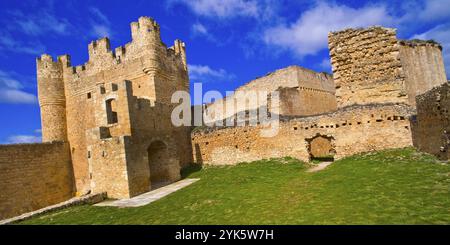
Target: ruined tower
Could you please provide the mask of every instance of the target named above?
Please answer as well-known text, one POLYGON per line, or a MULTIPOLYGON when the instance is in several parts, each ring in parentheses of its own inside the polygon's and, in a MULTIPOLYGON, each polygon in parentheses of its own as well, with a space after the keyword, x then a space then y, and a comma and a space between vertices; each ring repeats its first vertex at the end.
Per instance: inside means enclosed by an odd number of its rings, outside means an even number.
POLYGON ((39 101, 41 113, 42 133, 42 138, 44 142, 61 141, 67 141, 66 110, 66 103, 64 85, 62 64, 61 60, 53 61, 52 57, 48 55, 43 55, 37 59, 37 76, 39 101))
POLYGON ((398 42, 400 50, 400 58, 405 78, 409 102, 412 105, 416 105, 416 96, 423 94, 433 88, 447 83, 447 79, 442 54, 442 47, 440 44, 433 41, 411 40, 401 40, 398 42))
POLYGON ((355 104, 388 103, 404 103, 415 106, 415 97, 439 85, 447 82, 442 56, 441 46, 433 41, 405 41, 396 39, 396 29, 379 27, 372 27, 363 29, 348 29, 341 31, 329 33, 329 46, 333 75, 336 85, 336 95, 339 108, 355 104))

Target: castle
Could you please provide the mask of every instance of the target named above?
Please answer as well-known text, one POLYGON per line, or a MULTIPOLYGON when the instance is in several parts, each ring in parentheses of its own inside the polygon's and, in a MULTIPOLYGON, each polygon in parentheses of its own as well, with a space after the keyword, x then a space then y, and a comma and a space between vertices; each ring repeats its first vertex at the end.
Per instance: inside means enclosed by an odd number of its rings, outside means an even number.
MULTIPOLYGON (((88 45, 89 59, 84 65, 72 66, 68 55, 59 56, 56 61, 47 54, 37 59, 38 94, 41 111, 43 144, 6 145, 0 147, 0 219, 10 217, 90 193, 105 193, 112 198, 129 198, 180 179, 180 169, 192 163, 215 165, 232 164, 266 158, 290 156, 306 161, 318 158, 330 158, 337 159, 354 154, 369 151, 412 146, 445 158, 450 145, 448 88, 440 45, 431 41, 410 41, 398 40, 394 29, 375 27, 363 29, 349 29, 329 34, 329 45, 333 75, 319 73, 296 66, 287 67, 250 82, 236 91, 279 91, 278 111, 280 122, 278 135, 269 138, 261 137, 259 132, 263 125, 236 127, 227 126, 208 128, 175 127, 171 121, 172 109, 179 104, 170 102, 174 91, 189 91, 189 81, 184 43, 178 40, 169 48, 161 41, 159 25, 151 18, 141 17, 138 22, 131 23, 132 42, 111 51, 109 40, 105 37, 88 45)), ((235 112, 227 109, 236 102, 238 95, 232 95, 204 106, 204 115, 222 115, 217 120, 223 120, 235 116, 235 112)))
POLYGON ((76 190, 80 194, 91 192, 107 191, 112 198, 127 198, 150 190, 152 185, 175 181, 180 178, 180 167, 191 162, 191 155, 188 150, 190 144, 188 128, 176 128, 171 125, 170 116, 174 105, 170 102, 172 94, 176 91, 189 91, 189 84, 184 43, 176 39, 174 46, 168 48, 161 41, 159 25, 152 19, 143 17, 131 24, 132 41, 124 46, 111 50, 109 40, 105 38, 90 43, 88 47, 89 59, 85 65, 71 67, 69 55, 60 56, 55 62, 48 54, 37 59, 38 94, 41 110, 43 142, 59 141, 68 142, 70 146, 76 190))
MULTIPOLYGON (((362 29, 349 29, 328 34, 333 77, 295 66, 279 70, 245 85, 237 90, 264 90, 280 92, 280 107, 278 111, 281 119, 279 133, 273 138, 263 138, 258 134, 262 127, 219 127, 193 131, 192 138, 194 161, 212 165, 231 164, 265 158, 290 156, 306 161, 316 158, 328 158, 339 159, 346 156, 369 151, 412 146, 417 138, 426 139, 427 128, 416 119, 416 96, 423 94, 433 88, 447 83, 440 45, 432 41, 413 40, 409 41, 397 39, 395 29, 376 27, 362 29), (424 128, 422 138, 413 129, 424 128)), ((207 113, 221 112, 241 98, 230 96, 207 106, 207 113)), ((223 118, 215 118, 221 120, 233 115, 225 112, 223 118)), ((433 144, 441 145, 440 140, 433 144)), ((418 106, 423 105, 422 99, 418 106)), ((440 135, 442 130, 435 133, 440 135)), ((430 113, 424 110, 423 114, 430 113)))

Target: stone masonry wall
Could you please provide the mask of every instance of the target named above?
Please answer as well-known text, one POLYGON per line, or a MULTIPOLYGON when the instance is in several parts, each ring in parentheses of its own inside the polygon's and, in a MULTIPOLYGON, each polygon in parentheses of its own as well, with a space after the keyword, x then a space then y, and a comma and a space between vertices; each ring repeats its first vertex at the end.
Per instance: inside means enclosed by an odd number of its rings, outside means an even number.
POLYGON ((275 137, 265 138, 260 136, 262 126, 248 127, 209 128, 202 130, 195 130, 192 135, 193 154, 194 160, 199 163, 213 165, 235 164, 241 162, 252 161, 266 158, 291 156, 308 162, 311 156, 308 150, 308 142, 319 135, 334 139, 332 143, 335 153, 335 159, 363 152, 412 146, 411 128, 409 118, 414 113, 408 105, 371 105, 342 108, 335 112, 316 116, 295 118, 284 118, 280 125, 279 133, 275 137))
POLYGON ((60 61, 53 62, 52 57, 48 55, 44 55, 37 59, 37 68, 38 94, 41 114, 46 116, 41 117, 42 135, 43 142, 62 141, 67 141, 66 105, 62 68, 62 62, 60 61))
MULTIPOLYGON (((205 114, 209 116, 204 120, 207 122, 218 121, 232 116, 237 112, 258 109, 262 104, 253 104, 250 102, 244 102, 248 93, 263 91, 270 93, 277 90, 281 92, 280 99, 280 114, 287 115, 309 115, 332 111, 336 109, 336 104, 334 83, 331 76, 325 73, 318 73, 308 69, 297 66, 289 66, 289 67, 272 72, 263 77, 258 78, 238 88, 233 95, 221 99, 207 105, 205 114), (235 107, 235 112, 231 109, 235 107)), ((256 101, 254 96, 248 96, 252 98, 252 102, 256 101)), ((265 100, 268 98, 261 98, 265 100)))
POLYGON ((416 96, 421 94, 433 88, 442 84, 447 83, 445 68, 442 55, 442 47, 438 44, 432 41, 426 41, 415 40, 411 41, 400 41, 400 56, 402 65, 406 78, 406 82, 408 94, 409 102, 411 105, 415 105, 416 100, 416 96))
POLYGON ((372 27, 365 29, 349 29, 329 34, 329 46, 333 75, 336 85, 336 94, 339 108, 354 104, 387 103, 407 103, 415 107, 415 97, 447 81, 442 55, 442 47, 437 43, 433 41, 412 40, 408 41, 397 39, 395 29, 376 27, 372 27))
POLYGON ((423 95, 417 96, 416 100, 417 112, 417 116, 415 126, 413 131, 414 141, 414 145, 421 151, 427 152, 435 155, 442 159, 450 159, 450 113, 449 115, 450 107, 450 85, 447 83, 431 90, 423 95))
POLYGON ((292 88, 281 88, 277 90, 280 92, 280 103, 279 114, 282 115, 293 116, 302 115, 303 116, 320 114, 336 110, 337 106, 335 94, 331 92, 319 89, 310 88, 306 87, 296 87, 292 88))
POLYGON ((405 79, 401 68, 400 53, 399 46, 397 42, 395 29, 384 28, 380 27, 373 27, 366 29, 349 29, 342 31, 330 33, 328 37, 329 47, 334 80, 336 84, 336 92, 338 107, 343 107, 354 104, 385 103, 407 103, 408 101, 406 88, 404 87, 405 79))
POLYGON ((67 143, 57 142, 52 143, 13 145, 0 145, 0 219, 3 219, 15 216, 61 202, 65 201, 73 197, 74 192, 73 177, 69 147, 67 143))
POLYGON ((97 127, 87 132, 87 154, 91 187, 93 193, 107 192, 108 196, 112 198, 128 198, 148 191, 159 183, 151 183, 150 179, 158 174, 166 178, 167 183, 179 180, 180 176, 180 161, 192 162, 190 142, 186 142, 185 138, 189 140, 189 136, 184 133, 185 127, 176 128, 172 126, 170 117, 173 105, 153 101, 135 96, 131 81, 123 81, 114 85, 114 89, 106 88, 99 93, 94 93, 91 99, 95 109, 93 114, 97 127), (113 123, 107 123, 108 114, 104 101, 115 100, 115 111, 118 121, 113 123), (150 147, 155 141, 167 147, 162 151, 154 152, 150 147), (161 156, 161 160, 148 158, 153 154, 161 156), (186 154, 190 154, 188 159, 184 158, 186 154), (168 154, 157 154, 163 152, 168 154))
MULTIPOLYGON (((145 118, 148 126, 155 120, 161 123, 167 123, 163 127, 167 129, 165 132, 176 138, 175 142, 186 143, 176 150, 180 155, 181 164, 187 164, 191 162, 192 153, 185 150, 190 148, 189 133, 189 127, 173 128, 172 124, 167 124, 170 114, 150 115, 145 115, 139 110, 128 110, 129 116, 123 113, 123 109, 119 104, 119 122, 115 125, 107 125, 106 118, 95 119, 96 110, 105 110, 105 101, 95 101, 102 95, 115 90, 119 84, 126 80, 131 83, 133 94, 136 98, 153 105, 157 102, 169 105, 172 93, 180 90, 189 92, 189 83, 184 42, 176 40, 172 47, 168 47, 161 41, 160 27, 152 18, 142 17, 136 22, 131 23, 131 42, 112 50, 108 38, 104 38, 91 42, 88 46, 89 59, 84 65, 72 66, 69 55, 61 55, 54 61, 49 55, 43 55, 38 61, 38 73, 43 79, 38 79, 41 100, 47 101, 45 91, 53 91, 50 103, 41 103, 41 115, 43 122, 55 122, 51 124, 43 123, 43 132, 52 132, 55 128, 60 129, 53 125, 65 125, 64 130, 58 130, 58 136, 67 138, 70 144, 77 194, 81 195, 87 193, 91 190, 91 177, 89 169, 88 151, 90 132, 101 129, 105 130, 104 126, 109 126, 106 130, 114 136, 126 136, 142 134, 141 129, 132 128, 132 123, 125 120, 134 120, 141 117, 145 118), (59 117, 54 115, 66 115, 66 119, 59 117), (54 121, 53 118, 62 119, 54 121), (66 126, 62 121, 66 120, 66 126)), ((140 144, 139 140, 134 140, 134 144, 140 144)), ((117 97, 115 102, 122 99, 117 97)), ((147 132, 152 130, 143 129, 147 132)))

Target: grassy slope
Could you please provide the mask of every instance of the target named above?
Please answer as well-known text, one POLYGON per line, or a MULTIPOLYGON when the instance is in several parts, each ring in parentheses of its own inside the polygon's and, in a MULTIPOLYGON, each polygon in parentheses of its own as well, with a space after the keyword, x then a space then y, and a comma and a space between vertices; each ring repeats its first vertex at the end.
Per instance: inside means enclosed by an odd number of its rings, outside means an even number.
POLYGON ((293 159, 270 160, 225 167, 211 167, 189 174, 189 177, 200 177, 200 181, 167 197, 146 206, 138 208, 124 208, 81 206, 66 209, 34 218, 22 223, 29 224, 431 224, 450 224, 450 165, 438 163, 433 157, 416 152, 412 149, 400 149, 355 156, 338 161, 321 172, 313 173, 305 172, 307 166, 293 159))

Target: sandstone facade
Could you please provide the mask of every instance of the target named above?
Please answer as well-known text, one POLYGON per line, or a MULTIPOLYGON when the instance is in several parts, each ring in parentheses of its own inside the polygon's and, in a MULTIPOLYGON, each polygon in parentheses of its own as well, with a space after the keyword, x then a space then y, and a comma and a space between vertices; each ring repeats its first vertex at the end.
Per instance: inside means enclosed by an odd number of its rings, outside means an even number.
POLYGON ((164 181, 170 182, 179 179, 179 171, 182 166, 191 162, 189 128, 172 126, 170 119, 172 106, 170 99, 175 91, 189 91, 189 84, 184 43, 178 40, 169 48, 161 41, 159 24, 147 17, 141 17, 138 22, 131 23, 132 42, 111 51, 109 40, 105 38, 89 43, 89 61, 83 65, 72 67, 69 55, 59 56, 55 62, 49 55, 44 55, 37 60, 39 94, 44 142, 59 141, 67 141, 70 145, 77 192, 81 194, 92 192, 107 192, 110 197, 125 198, 149 191, 154 172, 160 174, 160 168, 170 167, 170 174, 166 174, 164 181), (170 155, 166 154, 167 166, 161 166, 150 161, 152 154, 157 154, 151 146, 154 142, 164 145, 163 152, 170 148, 170 155))
POLYGON ((397 39, 395 29, 376 27, 364 29, 349 29, 329 34, 329 47, 334 80, 336 84, 336 95, 339 108, 353 104, 384 103, 388 102, 395 103, 406 103, 415 106, 415 96, 425 92, 436 86, 447 82, 440 45, 434 42, 422 41, 405 41, 397 39))
POLYGON ((233 94, 222 99, 206 105, 205 112, 205 123, 223 120, 234 116, 236 113, 255 110, 267 104, 268 97, 259 98, 256 93, 262 92, 266 92, 269 97, 271 92, 278 91, 279 93, 280 103, 277 109, 280 115, 313 115, 336 110, 335 88, 331 75, 324 73, 319 73, 297 66, 292 66, 278 70, 256 79, 238 88, 233 94))
POLYGON ((292 117, 282 118, 279 131, 275 137, 265 138, 260 135, 263 126, 227 127, 194 131, 192 140, 194 160, 199 163, 210 165, 235 164, 241 162, 245 162, 268 158, 290 156, 305 161, 309 161, 315 157, 326 156, 319 154, 325 152, 337 159, 358 153, 382 149, 408 147, 412 145, 411 128, 409 117, 415 113, 407 104, 393 105, 380 105, 355 106, 342 108, 334 112, 316 116, 304 117, 292 117), (314 139, 319 136, 330 139, 329 144, 314 144, 314 139))
MULTIPOLYGON (((128 198, 180 179, 180 168, 192 162, 215 165, 230 164, 267 158, 291 156, 306 161, 319 158, 339 159, 356 153, 415 145, 422 150, 448 159, 450 142, 448 117, 449 103, 449 86, 446 80, 440 44, 429 41, 403 41, 396 38, 395 30, 386 28, 351 29, 328 34, 333 76, 294 66, 279 70, 257 79, 237 89, 235 94, 204 106, 205 121, 212 122, 236 117, 236 112, 247 114, 260 108, 262 103, 250 103, 252 92, 279 92, 280 102, 276 110, 280 117, 278 134, 272 137, 262 137, 261 132, 265 125, 234 127, 208 127, 191 131, 190 127, 175 127, 171 121, 171 114, 176 104, 171 103, 171 96, 176 91, 190 91, 184 42, 177 40, 171 48, 162 43, 159 26, 153 19, 142 17, 131 25, 132 41, 112 51, 107 38, 95 41, 88 45, 89 59, 84 65, 72 66, 68 55, 59 56, 55 61, 50 55, 42 55, 37 61, 38 90, 42 121, 43 144, 0 146, 0 219, 30 211, 66 200, 75 195, 106 192, 110 198, 128 198)), ((272 106, 272 96, 260 98, 272 106)))
MULTIPOLYGON (((279 78, 273 75, 261 79, 272 81, 270 86, 256 80, 244 86, 253 89, 275 90, 280 92, 280 106, 278 111, 282 118, 278 135, 272 138, 261 137, 260 132, 263 126, 225 127, 218 127, 214 130, 198 130, 192 135, 193 156, 196 161, 205 164, 233 164, 244 161, 251 161, 263 158, 290 156, 307 161, 315 158, 330 157, 337 159, 357 153, 368 151, 413 146, 413 131, 417 127, 419 131, 418 141, 425 146, 418 147, 424 149, 430 146, 434 149, 447 147, 442 140, 446 131, 442 118, 429 115, 427 111, 434 112, 436 105, 432 103, 433 99, 420 99, 419 125, 416 125, 415 97, 435 87, 447 83, 441 51, 442 47, 433 41, 424 41, 416 40, 410 41, 398 40, 394 29, 378 27, 371 27, 366 29, 349 29, 329 34, 329 44, 334 83, 322 82, 329 79, 295 79, 296 73, 293 68, 284 69, 279 78), (426 138, 427 127, 434 127, 433 139, 435 144, 419 138, 426 138), (295 80, 299 81, 298 87, 294 86, 295 80), (307 92, 297 93, 298 90, 307 92), (422 117, 425 121, 421 124, 422 117)), ((233 115, 226 114, 227 118, 233 118, 233 115)), ((219 103, 214 103, 208 110, 219 103)))
POLYGON ((431 90, 428 92, 417 97, 416 103, 417 105, 417 117, 414 121, 415 125, 414 136, 414 144, 419 150, 433 154, 437 156, 441 159, 450 159, 450 116, 449 112, 450 108, 450 85, 447 83, 431 90))
POLYGON ((0 145, 0 220, 32 211, 70 199, 74 193, 74 183, 72 167, 69 146, 67 143, 56 143, 36 144, 8 145, 0 145))

